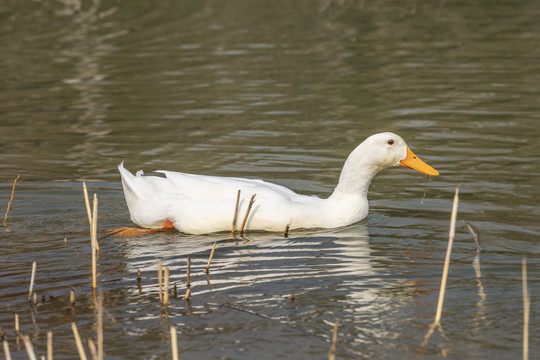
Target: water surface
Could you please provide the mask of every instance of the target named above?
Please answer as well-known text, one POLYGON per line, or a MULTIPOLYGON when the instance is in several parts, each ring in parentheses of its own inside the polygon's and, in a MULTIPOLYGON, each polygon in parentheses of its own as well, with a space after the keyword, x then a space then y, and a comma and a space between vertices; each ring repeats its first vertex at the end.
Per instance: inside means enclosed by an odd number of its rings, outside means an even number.
POLYGON ((6 226, 1 229, 0 276, 0 319, 14 359, 27 359, 23 344, 17 345, 13 322, 18 313, 22 332, 29 335, 39 357, 46 352, 46 331, 53 331, 55 360, 77 358, 70 322, 76 322, 83 339, 95 338, 96 313, 91 289, 89 236, 81 182, 99 197, 99 227, 98 292, 104 295, 105 354, 108 359, 170 359, 169 325, 177 326, 182 358, 326 358, 335 321, 339 322, 337 358, 426 358, 513 359, 521 357, 522 333, 521 261, 527 257, 531 300, 531 354, 538 352, 539 249, 538 128, 540 9, 536 1, 462 2, 369 1, 271 2, 174 1, 155 3, 93 0, 0 4, 2 48, 0 95, 0 210, 4 212, 11 195, 12 180, 20 173, 6 226), (122 160, 130 171, 163 169, 213 175, 264 178, 306 194, 330 195, 346 155, 368 135, 389 130, 400 134, 417 154, 442 173, 426 185, 424 176, 407 168, 388 169, 376 177, 370 189, 371 212, 367 219, 343 229, 298 231, 289 234, 248 233, 246 239, 230 240, 227 234, 192 236, 172 231, 130 239, 107 236, 107 229, 131 225, 116 168, 122 160), (436 331, 425 348, 420 346, 434 317, 447 242, 452 197, 457 184, 462 184, 458 219, 470 224, 480 239, 480 275, 472 267, 476 253, 472 234, 458 222, 442 321, 444 333, 436 331), (168 266, 177 289, 167 310, 159 306, 156 258, 168 266), (27 305, 31 263, 37 260, 36 306, 27 305), (183 301, 188 256, 192 261, 192 301, 183 301), (209 278, 204 271, 213 242, 218 244, 209 278), (76 308, 69 306, 69 289, 76 291, 76 308), (137 288, 137 269, 142 273, 141 289, 137 288))

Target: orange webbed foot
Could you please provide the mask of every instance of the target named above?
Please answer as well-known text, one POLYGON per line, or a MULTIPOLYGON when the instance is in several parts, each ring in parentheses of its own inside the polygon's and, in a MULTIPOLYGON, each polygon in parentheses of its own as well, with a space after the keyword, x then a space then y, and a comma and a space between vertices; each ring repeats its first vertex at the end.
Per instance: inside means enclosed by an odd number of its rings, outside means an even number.
POLYGON ((112 235, 122 237, 135 237, 149 234, 153 234, 159 232, 174 228, 174 226, 171 221, 167 221, 163 227, 159 229, 143 229, 127 227, 116 228, 108 231, 108 235, 112 235))
POLYGON ((122 237, 134 237, 141 236, 143 235, 156 233, 157 232, 162 230, 160 229, 142 229, 126 227, 120 227, 122 228, 118 228, 112 229, 108 231, 108 235, 112 235, 122 237))

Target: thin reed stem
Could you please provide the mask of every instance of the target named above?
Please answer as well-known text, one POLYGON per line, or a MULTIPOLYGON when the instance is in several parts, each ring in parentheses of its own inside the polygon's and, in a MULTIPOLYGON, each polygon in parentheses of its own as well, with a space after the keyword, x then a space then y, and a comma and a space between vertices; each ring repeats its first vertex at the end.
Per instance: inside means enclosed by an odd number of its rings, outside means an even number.
POLYGON ((188 257, 187 262, 187 267, 186 284, 187 288, 190 288, 190 275, 191 261, 190 257, 188 257))
POLYGON ((283 236, 285 237, 283 238, 288 238, 290 226, 291 226, 291 223, 290 223, 286 225, 283 236))
POLYGON ((458 186, 455 191, 455 194, 452 207, 451 219, 450 223, 449 238, 445 260, 443 269, 443 273, 441 281, 441 285, 435 318, 435 322, 439 324, 442 314, 442 310, 444 299, 446 287, 447 280, 452 247, 455 236, 455 228, 457 216, 457 212, 459 200, 459 190, 460 186, 458 186))
POLYGON ((163 280, 162 279, 163 273, 163 269, 162 262, 157 259, 156 259, 158 267, 158 284, 159 288, 158 289, 159 295, 159 299, 160 303, 163 303, 162 284, 163 280))
POLYGON ((11 356, 10 353, 9 346, 8 342, 5 340, 4 339, 3 344, 4 352, 6 360, 11 360, 11 356))
POLYGON ((233 237, 234 239, 236 229, 236 225, 237 221, 238 210, 240 198, 241 190, 238 190, 237 195, 236 203, 235 207, 233 220, 232 224, 231 237, 233 237))
POLYGON ((214 242, 209 258, 206 268, 205 272, 207 273, 205 274, 209 274, 209 270, 211 262, 213 258, 215 249, 217 244, 217 240, 216 242, 214 242))
POLYGON ((335 353, 337 345, 338 326, 338 322, 336 321, 334 324, 333 330, 332 341, 331 347, 328 353, 328 359, 331 360, 335 360, 335 353))
MULTIPOLYGON (((90 206, 89 198, 87 188, 85 182, 83 182, 83 192, 85 201, 85 205, 87 213, 89 223, 89 227, 91 236, 91 238, 94 230, 93 219, 93 215, 90 206)), ((97 236, 94 243, 94 239, 92 239, 92 246, 95 246, 98 254, 100 251, 99 245, 97 241, 97 236)), ((95 193, 94 195, 94 199, 96 199, 97 195, 95 193)), ((96 204, 94 203, 93 207, 96 207, 96 204)))
POLYGON ((81 360, 87 360, 86 354, 77 328, 76 323, 73 322, 71 323, 72 329, 76 343, 77 348, 79 353, 79 356, 81 360))
POLYGON ((98 360, 97 351, 97 349, 94 341, 90 338, 87 341, 89 350, 90 350, 91 355, 93 360, 98 360))
POLYGON ((22 336, 22 337, 27 353, 30 360, 37 360, 33 347, 30 340, 29 336, 25 335, 22 336))
POLYGON ((89 200, 88 194, 87 187, 85 182, 83 182, 83 194, 84 196, 87 213, 89 223, 91 229, 92 219, 92 215, 89 200))
POLYGON ((524 308, 523 317, 523 360, 529 360, 529 328, 530 306, 530 298, 528 294, 527 275, 527 266, 526 259, 527 258, 523 257, 522 262, 522 274, 523 296, 523 304, 524 308))
POLYGON ((7 226, 6 224, 11 204, 14 198, 14 194, 15 188, 16 183, 20 177, 20 174, 18 174, 13 183, 11 196, 9 201, 8 202, 7 208, 5 214, 3 222, 3 226, 5 227, 7 226))
POLYGON ((97 306, 97 359, 99 360, 103 360, 104 354, 103 344, 104 340, 103 327, 103 294, 100 294, 98 299, 97 306))
POLYGON ((47 334, 47 360, 53 360, 53 344, 52 339, 53 341, 53 333, 50 331, 48 331, 47 334))
POLYGON ((167 265, 164 270, 164 286, 163 301, 165 306, 168 306, 169 298, 169 268, 167 265))
POLYGON ((29 290, 28 297, 28 301, 32 300, 31 299, 32 294, 34 285, 35 276, 37 264, 36 261, 33 261, 32 268, 30 285, 29 290))
POLYGON ((176 328, 173 326, 171 326, 170 329, 171 344, 172 358, 173 360, 177 360, 179 359, 178 354, 178 350, 177 333, 176 328))
POLYGON ((442 332, 442 328, 440 324, 440 320, 442 315, 442 310, 444 299, 448 274, 450 260, 452 247, 455 234, 455 228, 457 217, 457 212, 459 200, 459 191, 461 184, 456 187, 452 208, 449 233, 449 239, 445 259, 438 301, 435 318, 424 338, 424 342, 420 345, 423 347, 427 345, 428 341, 434 330, 437 326, 442 332))
POLYGON ((243 232, 246 224, 253 204, 255 200, 256 194, 254 194, 251 198, 247 208, 245 216, 242 224, 240 230, 240 236, 243 236, 243 232))
POLYGON ((94 194, 93 205, 93 212, 91 226, 91 234, 92 256, 92 288, 95 290, 97 286, 97 257, 96 252, 98 247, 97 243, 97 225, 98 207, 98 203, 97 194, 94 194))

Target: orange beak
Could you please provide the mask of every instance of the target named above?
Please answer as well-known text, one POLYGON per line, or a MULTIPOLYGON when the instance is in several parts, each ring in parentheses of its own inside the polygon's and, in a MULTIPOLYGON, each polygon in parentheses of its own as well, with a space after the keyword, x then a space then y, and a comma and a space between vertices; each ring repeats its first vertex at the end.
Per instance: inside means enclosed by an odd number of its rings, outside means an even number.
POLYGON ((400 161, 400 165, 406 167, 411 168, 420 172, 424 174, 429 175, 438 176, 439 172, 427 164, 414 154, 407 145, 407 154, 404 160, 400 161))

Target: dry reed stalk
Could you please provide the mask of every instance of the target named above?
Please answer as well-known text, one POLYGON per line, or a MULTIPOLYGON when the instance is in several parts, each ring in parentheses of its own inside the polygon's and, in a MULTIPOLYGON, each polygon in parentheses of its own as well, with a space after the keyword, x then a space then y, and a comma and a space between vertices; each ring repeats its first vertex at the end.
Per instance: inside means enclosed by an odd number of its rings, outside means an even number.
POLYGON ((455 228, 457 217, 457 212, 459 200, 459 189, 461 185, 456 187, 452 208, 448 243, 443 270, 439 295, 435 319, 425 336, 424 341, 421 346, 425 346, 427 343, 429 338, 432 334, 436 326, 440 326, 440 321, 442 314, 442 310, 444 299, 448 274, 450 260, 452 247, 455 234, 455 228))
POLYGON ((30 360, 37 360, 33 347, 30 340, 29 336, 25 335, 22 335, 22 337, 27 353, 30 360))
POLYGON ((35 306, 37 303, 37 295, 34 291, 33 296, 33 305, 35 306))
POLYGON ((11 360, 11 357, 8 342, 4 340, 3 343, 4 352, 6 360, 11 360))
POLYGON ((171 344, 172 358, 173 360, 177 360, 179 359, 178 354, 177 332, 175 327, 173 326, 170 327, 171 344))
POLYGON ((524 308, 523 319, 523 360, 529 360, 529 327, 530 305, 530 298, 528 294, 527 275, 527 268, 526 259, 527 258, 523 257, 522 262, 522 274, 523 296, 523 304, 524 308))
POLYGON ((141 282, 141 273, 139 269, 137 271, 137 283, 140 288, 141 282))
POLYGON ((283 236, 285 237, 283 238, 288 238, 289 230, 291 225, 290 223, 286 225, 283 236))
POLYGON ((243 236, 243 232, 250 212, 253 204, 255 200, 256 194, 254 194, 251 198, 247 208, 245 216, 242 224, 240 230, 240 236, 243 236))
POLYGON ((28 301, 30 301, 32 295, 34 283, 36 270, 37 265, 36 261, 33 261, 32 268, 31 278, 29 290, 28 297, 28 301))
POLYGON ((159 299, 160 303, 163 303, 162 284, 163 280, 162 282, 163 269, 162 262, 157 259, 156 259, 158 267, 158 284, 159 288, 158 289, 159 295, 159 299))
POLYGON ((85 202, 87 213, 88 218, 90 226, 91 228, 92 218, 91 210, 90 206, 88 194, 87 187, 85 182, 83 182, 83 191, 85 202))
POLYGON ((205 274, 209 274, 209 270, 212 259, 214 255, 214 252, 217 244, 217 240, 216 242, 214 242, 209 258, 206 268, 205 272, 207 273, 205 274))
POLYGON ((87 341, 89 350, 90 350, 91 355, 93 360, 98 360, 97 351, 97 349, 94 341, 90 338, 87 341))
POLYGON ((20 174, 18 174, 13 183, 11 196, 9 201, 8 202, 7 208, 5 214, 3 222, 3 226, 5 227, 7 226, 6 224, 8 215, 10 208, 12 200, 13 202, 14 196, 15 186, 17 181, 20 177, 20 174))
POLYGON ((97 194, 94 194, 93 203, 93 212, 91 226, 91 234, 92 256, 92 287, 95 292, 97 285, 97 256, 96 254, 98 246, 97 243, 97 225, 98 207, 98 203, 97 194))
MULTIPOLYGON (((93 228, 93 217, 92 212, 90 206, 87 188, 85 182, 83 182, 83 191, 87 213, 89 224, 91 236, 92 236, 93 228)), ((96 248, 97 253, 99 254, 100 250, 99 245, 97 241, 97 236, 96 239, 95 244, 93 241, 93 246, 97 247, 96 248)), ((94 194, 94 198, 96 198, 97 194, 94 194)), ((95 208, 95 204, 94 202, 94 206, 95 208)))
POLYGON ((75 305, 75 293, 73 289, 71 289, 70 292, 70 304, 73 308, 75 305))
POLYGON ((98 311, 97 314, 97 359, 99 360, 103 360, 104 355, 103 344, 104 340, 103 327, 103 296, 104 295, 100 294, 97 304, 98 311))
POLYGON ((15 331, 18 338, 20 334, 19 320, 19 318, 18 314, 15 314, 15 331))
POLYGON ((164 270, 164 285, 163 302, 165 306, 168 306, 169 298, 169 268, 167 265, 164 270))
POLYGON ((331 360, 335 360, 335 353, 337 345, 338 326, 338 322, 336 321, 334 324, 333 330, 332 341, 331 347, 328 353, 328 359, 331 360))
POLYGON ((234 239, 236 228, 237 219, 239 203, 240 198, 241 190, 238 190, 237 195, 236 203, 235 207, 233 220, 232 224, 231 237, 233 237, 234 239))
POLYGON ((48 332, 47 333, 47 360, 53 360, 53 345, 52 341, 53 337, 53 333, 50 331, 48 332))
POLYGON ((71 325, 72 325, 72 329, 76 343, 77 348, 79 353, 79 356, 81 360, 87 360, 86 354, 77 328, 76 323, 72 322, 71 325))
POLYGON ((191 261, 190 257, 188 257, 187 264, 187 271, 186 282, 187 288, 190 288, 190 275, 191 261))
POLYGON ((450 260, 452 248, 453 243, 455 235, 455 228, 457 216, 457 212, 459 200, 459 185, 456 189, 452 207, 451 220, 450 228, 449 233, 449 238, 443 271, 441 282, 441 288, 438 301, 437 310, 435 318, 435 322, 439 324, 442 314, 442 310, 444 299, 448 274, 450 260))
POLYGON ((184 298, 186 299, 184 300, 190 300, 191 296, 191 289, 189 288, 187 288, 186 293, 184 298))

